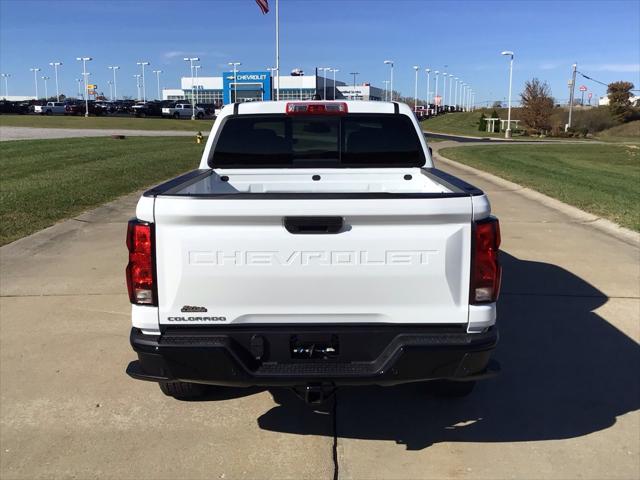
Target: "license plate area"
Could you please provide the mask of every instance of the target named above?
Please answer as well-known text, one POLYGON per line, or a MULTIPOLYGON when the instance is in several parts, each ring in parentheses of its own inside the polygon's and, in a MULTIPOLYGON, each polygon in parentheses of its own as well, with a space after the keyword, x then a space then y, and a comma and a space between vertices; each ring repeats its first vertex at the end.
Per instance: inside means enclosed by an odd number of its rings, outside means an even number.
POLYGON ((326 334, 310 333, 308 334, 302 334, 292 335, 290 339, 290 350, 291 358, 295 360, 313 360, 334 359, 338 357, 339 353, 339 344, 338 335, 332 334, 326 334))

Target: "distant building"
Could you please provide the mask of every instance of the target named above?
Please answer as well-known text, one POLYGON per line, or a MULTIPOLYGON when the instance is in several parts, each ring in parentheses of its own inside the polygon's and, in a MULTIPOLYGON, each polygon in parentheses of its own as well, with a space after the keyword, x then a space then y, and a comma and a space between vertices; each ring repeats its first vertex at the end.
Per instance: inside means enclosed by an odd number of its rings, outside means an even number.
MULTIPOLYGON (((598 104, 600 106, 608 106, 609 104, 609 100, 608 96, 602 96, 604 97, 600 97, 598 104)), ((631 103, 634 104, 639 100, 640 100, 640 97, 636 96, 631 96, 630 99, 631 103)))
MULTIPOLYGON (((234 82, 234 72, 224 72, 221 77, 181 77, 180 88, 168 89, 163 89, 163 100, 185 100, 190 101, 193 95, 197 103, 214 104, 228 104, 236 101, 240 102, 266 100, 275 100, 276 80, 269 71, 238 71, 234 82)), ((363 85, 349 86, 344 82, 336 80, 334 85, 333 78, 325 77, 318 75, 302 75, 296 70, 292 75, 280 76, 280 100, 311 100, 317 93, 322 99, 326 95, 326 99, 382 100, 384 91, 380 89, 367 84, 363 85)))
POLYGON ((6 96, 4 95, 0 97, 0 100, 13 101, 25 101, 36 100, 36 96, 28 96, 12 95, 6 96))

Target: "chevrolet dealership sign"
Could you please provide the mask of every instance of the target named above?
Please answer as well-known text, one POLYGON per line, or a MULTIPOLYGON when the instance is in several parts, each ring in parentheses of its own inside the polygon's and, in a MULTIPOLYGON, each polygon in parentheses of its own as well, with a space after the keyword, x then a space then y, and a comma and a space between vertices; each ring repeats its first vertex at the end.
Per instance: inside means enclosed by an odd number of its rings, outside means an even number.
POLYGON ((254 72, 236 72, 234 81, 234 72, 223 72, 223 100, 224 104, 233 103, 236 98, 240 101, 244 99, 263 100, 271 100, 271 77, 270 72, 264 71, 258 71, 254 72))

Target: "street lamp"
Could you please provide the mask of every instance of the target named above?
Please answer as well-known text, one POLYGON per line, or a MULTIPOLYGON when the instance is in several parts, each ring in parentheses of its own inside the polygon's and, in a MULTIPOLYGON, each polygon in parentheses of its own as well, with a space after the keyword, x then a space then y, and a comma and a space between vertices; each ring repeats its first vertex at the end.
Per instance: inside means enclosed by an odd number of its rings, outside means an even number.
POLYGON ((157 86, 158 96, 158 100, 161 100, 160 81, 160 74, 164 72, 161 70, 153 70, 153 73, 156 74, 157 78, 157 86))
POLYGON ((385 86, 385 98, 384 96, 385 101, 388 101, 388 94, 389 80, 384 80, 383 82, 385 86))
POLYGON ((36 101, 38 98, 38 90, 37 73, 42 69, 38 68, 34 67, 35 68, 30 68, 30 72, 31 70, 34 74, 35 89, 35 93, 36 101))
POLYGON ((81 89, 82 82, 83 80, 79 78, 76 78, 76 80, 78 87, 78 98, 80 98, 82 94, 82 87, 81 89))
POLYGON ((78 61, 82 61, 83 65, 83 73, 84 87, 85 95, 84 93, 85 101, 85 117, 89 117, 88 98, 88 74, 86 70, 86 62, 91 61, 93 57, 77 57, 76 60, 78 61))
POLYGON ((335 100, 336 84, 336 72, 340 71, 339 70, 334 68, 335 69, 331 69, 331 70, 333 74, 333 92, 332 99, 335 100))
POLYGON ((146 102, 146 92, 145 71, 145 66, 151 65, 150 64, 150 62, 146 61, 141 61, 136 63, 138 64, 136 65, 140 65, 142 70, 142 96, 143 102, 146 102))
POLYGON ((191 81, 191 94, 192 114, 191 119, 195 121, 195 113, 194 92, 194 80, 193 76, 194 70, 194 66, 193 62, 196 61, 200 61, 199 57, 184 57, 183 59, 184 61, 188 61, 190 63, 191 81))
POLYGON ((203 66, 199 65, 194 65, 195 77, 196 82, 195 93, 195 101, 196 105, 197 105, 199 98, 199 92, 201 85, 197 85, 197 84, 199 69, 203 66))
POLYGON ((413 68, 415 72, 415 76, 414 95, 414 112, 418 111, 417 110, 417 97, 418 77, 418 72, 420 68, 419 66, 413 66, 413 68))
MULTIPOLYGON (((358 74, 359 76, 359 72, 350 72, 350 75, 353 75, 353 91, 352 98, 350 99, 354 100, 356 95, 356 78, 358 74)), ((386 100, 386 89, 385 91, 385 102, 386 100)))
POLYGON ((430 83, 430 75, 431 69, 427 68, 426 67, 425 71, 427 75, 427 93, 426 97, 427 101, 427 115, 428 113, 429 107, 430 83))
POLYGON ((141 75, 139 74, 134 74, 133 77, 134 78, 136 79, 136 85, 137 91, 136 96, 136 100, 139 101, 141 96, 140 81, 141 75))
POLYGON ((437 102, 438 86, 438 77, 440 72, 436 70, 434 73, 435 86, 434 99, 435 110, 435 114, 436 116, 439 112, 438 113, 439 107, 437 102))
POLYGON ((448 74, 444 72, 442 73, 443 77, 443 86, 442 101, 443 107, 446 107, 446 81, 448 74))
POLYGON ((449 98, 448 96, 450 104, 452 101, 452 94, 453 80, 454 76, 453 74, 449 74, 449 98))
POLYGON ((384 64, 390 65, 390 101, 393 101, 393 76, 394 62, 390 60, 386 60, 385 59, 384 64))
POLYGON ((106 83, 108 83, 109 87, 111 101, 113 101, 113 81, 110 80, 106 83))
POLYGON ((5 98, 8 97, 8 78, 12 75, 3 73, 1 74, 0 75, 3 79, 4 77, 5 89, 5 98))
POLYGON ((459 78, 457 77, 455 77, 455 93, 454 100, 455 110, 457 113, 458 109, 458 84, 459 78))
POLYGON ((51 77, 45 76, 40 77, 42 78, 44 82, 45 92, 45 100, 49 99, 48 98, 48 95, 47 80, 51 79, 49 78, 51 77))
POLYGON ((109 69, 113 71, 113 95, 112 100, 115 100, 117 97, 117 88, 116 71, 121 68, 118 66, 108 66, 109 69))
POLYGON ((323 75, 323 100, 326 100, 326 72, 332 69, 330 68, 332 67, 321 67, 317 69, 320 70, 324 72, 323 75))
POLYGON ((58 72, 58 67, 64 64, 61 62, 50 62, 49 65, 54 67, 55 78, 56 92, 56 100, 59 101, 60 99, 59 93, 58 72))
POLYGON ((243 64, 240 63, 242 62, 229 62, 228 65, 233 67, 233 80, 232 93, 232 97, 231 99, 232 103, 236 101, 237 93, 237 67, 243 64))
POLYGON ((505 132, 505 138, 511 138, 511 106, 512 84, 512 75, 514 55, 514 51, 504 51, 500 53, 502 55, 510 57, 509 82, 508 110, 507 128, 505 132))

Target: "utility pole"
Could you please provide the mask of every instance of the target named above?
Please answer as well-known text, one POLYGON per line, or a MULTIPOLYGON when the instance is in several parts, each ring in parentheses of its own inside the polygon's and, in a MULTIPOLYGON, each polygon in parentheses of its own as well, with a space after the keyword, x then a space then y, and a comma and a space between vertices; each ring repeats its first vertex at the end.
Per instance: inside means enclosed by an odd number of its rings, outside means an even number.
POLYGON ((137 62, 137 65, 140 65, 142 70, 142 76, 141 74, 142 82, 142 98, 143 102, 146 102, 146 92, 145 71, 145 66, 151 65, 150 64, 150 62, 146 61, 137 62))
POLYGON ((438 113, 439 107, 437 103, 438 87, 438 80, 439 72, 437 69, 434 73, 435 87, 434 100, 435 110, 434 114, 437 115, 438 113))
POLYGON ((385 86, 384 95, 384 100, 387 101, 388 101, 388 94, 389 80, 384 80, 383 82, 385 86))
POLYGON ((336 84, 336 72, 338 72, 340 70, 335 68, 331 70, 333 73, 333 92, 332 99, 335 100, 336 84))
POLYGON ((413 68, 415 72, 415 76, 414 95, 414 114, 417 110, 417 97, 418 77, 418 72, 420 68, 419 66, 413 66, 413 68))
POLYGON ((38 72, 42 69, 38 68, 34 67, 35 68, 30 68, 30 72, 31 70, 34 74, 35 90, 35 94, 36 100, 37 100, 39 96, 38 91, 37 72, 38 72))
POLYGON ((427 75, 427 93, 426 97, 427 101, 427 115, 429 110, 429 106, 430 100, 429 102, 430 94, 430 74, 431 70, 428 68, 426 68, 425 71, 427 75))
POLYGON ((51 78, 47 76, 43 76, 40 78, 42 78, 44 82, 45 94, 45 100, 49 99, 48 98, 48 94, 47 81, 51 78))
POLYGON ((500 54, 510 57, 509 80, 509 86, 508 109, 508 113, 507 128, 505 131, 505 138, 511 138, 511 109, 512 87, 512 78, 514 55, 514 51, 504 51, 500 54))
POLYGON ((394 62, 391 60, 386 60, 385 59, 384 64, 390 65, 390 101, 393 101, 393 78, 394 62))
POLYGON ((4 77, 5 89, 5 98, 8 97, 8 79, 11 75, 9 74, 4 73, 0 74, 3 79, 4 77))
MULTIPOLYGON (((194 66, 193 61, 200 61, 199 57, 184 57, 183 60, 190 63, 191 81, 191 95, 192 113, 191 120, 195 120, 195 112, 194 91, 194 76, 193 78, 194 70, 194 66)), ((234 80, 235 82, 235 75, 234 80)))
POLYGON ((160 70, 153 70, 153 73, 156 74, 157 78, 157 82, 158 100, 161 100, 160 81, 160 74, 164 71, 160 70))
POLYGON ((569 102, 569 112, 568 121, 565 127, 565 133, 571 128, 572 118, 572 114, 574 99, 574 94, 576 79, 577 67, 577 63, 572 64, 572 78, 569 82, 570 95, 569 102))
POLYGON ((77 57, 76 60, 78 61, 82 61, 83 67, 84 92, 85 102, 85 118, 89 117, 88 98, 88 74, 86 70, 86 62, 92 60, 92 57, 77 57))

